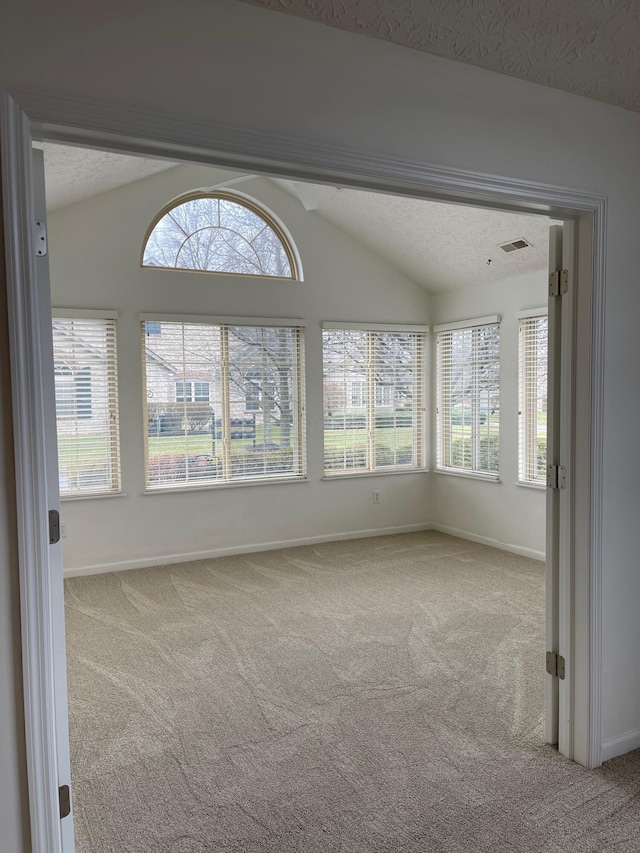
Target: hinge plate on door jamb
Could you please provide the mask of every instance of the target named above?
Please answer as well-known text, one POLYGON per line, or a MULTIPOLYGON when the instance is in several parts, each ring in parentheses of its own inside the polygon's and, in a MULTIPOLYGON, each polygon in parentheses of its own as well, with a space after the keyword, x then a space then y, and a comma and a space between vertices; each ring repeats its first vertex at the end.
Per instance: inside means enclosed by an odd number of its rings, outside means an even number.
POLYGON ((566 488, 566 469, 564 466, 554 465, 549 465, 547 468, 547 487, 553 489, 562 489, 566 488))
POLYGON ((59 787, 59 801, 60 819, 67 817, 71 811, 71 802, 70 789, 69 785, 64 785, 59 787))
POLYGON ((34 243, 37 257, 42 257, 46 256, 48 251, 47 238, 47 231, 45 223, 36 219, 34 233, 34 243))
POLYGON ((561 680, 565 680, 565 670, 566 666, 564 657, 556 652, 547 651, 546 654, 546 670, 548 674, 561 680))
POLYGON ((549 297, 557 297, 562 295, 568 293, 568 270, 557 270, 549 274, 549 297))

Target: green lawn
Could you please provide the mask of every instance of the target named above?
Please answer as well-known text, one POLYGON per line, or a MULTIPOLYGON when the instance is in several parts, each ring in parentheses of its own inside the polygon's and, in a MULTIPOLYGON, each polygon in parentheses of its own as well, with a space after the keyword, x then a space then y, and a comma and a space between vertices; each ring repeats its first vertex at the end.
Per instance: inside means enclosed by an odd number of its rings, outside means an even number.
MULTIPOLYGON (((154 457, 163 454, 213 455, 219 455, 222 445, 220 440, 213 441, 211 435, 207 433, 199 435, 179 436, 161 436, 148 438, 149 457, 154 457)), ((78 438, 61 437, 58 441, 59 460, 61 469, 70 466, 76 467, 79 461, 90 456, 92 461, 85 461, 80 467, 91 467, 94 462, 98 464, 108 458, 108 442, 87 436, 78 438)), ((380 428, 375 431, 376 446, 409 450, 413 444, 412 428, 401 427, 394 431, 392 428, 380 428)), ((346 434, 346 442, 351 452, 366 448, 367 434, 365 429, 347 429, 346 434)), ((326 450, 340 450, 345 444, 345 433, 341 430, 324 430, 324 445, 326 450)), ((261 428, 256 428, 256 439, 232 439, 231 446, 234 451, 250 450, 256 445, 262 445, 264 441, 261 428)), ((280 432, 278 427, 272 427, 269 441, 276 445, 280 445, 280 432)))

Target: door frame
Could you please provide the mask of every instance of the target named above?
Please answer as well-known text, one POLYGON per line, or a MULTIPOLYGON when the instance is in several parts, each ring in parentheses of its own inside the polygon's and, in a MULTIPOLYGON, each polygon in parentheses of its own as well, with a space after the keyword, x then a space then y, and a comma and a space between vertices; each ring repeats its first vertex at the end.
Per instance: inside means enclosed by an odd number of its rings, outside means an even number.
POLYGON ((43 386, 40 347, 32 192, 31 142, 35 139, 225 167, 309 181, 337 183, 360 188, 519 212, 540 213, 575 221, 571 274, 575 321, 570 362, 571 458, 564 460, 573 505, 566 515, 564 559, 560 560, 561 587, 568 592, 561 601, 561 652, 568 659, 567 716, 560 719, 562 753, 589 768, 601 764, 601 546, 605 264, 607 197, 566 188, 309 143, 301 139, 266 136, 211 124, 192 124, 88 101, 4 92, 1 142, 16 472, 25 724, 33 853, 65 853, 60 832, 56 738, 56 654, 52 638, 55 619, 50 575, 43 386))

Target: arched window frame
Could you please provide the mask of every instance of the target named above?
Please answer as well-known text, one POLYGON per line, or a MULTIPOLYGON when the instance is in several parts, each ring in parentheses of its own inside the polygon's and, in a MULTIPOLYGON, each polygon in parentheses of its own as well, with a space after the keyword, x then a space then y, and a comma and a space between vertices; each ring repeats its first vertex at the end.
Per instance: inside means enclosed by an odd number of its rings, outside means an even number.
POLYGON ((194 191, 175 198, 165 205, 155 216, 148 227, 143 240, 140 257, 140 265, 142 269, 168 270, 247 278, 259 278, 280 281, 303 281, 302 265, 299 253, 292 237, 285 225, 275 214, 255 199, 244 193, 236 191, 215 190, 194 191), (275 233, 283 247, 291 269, 291 276, 278 276, 199 269, 144 264, 145 249, 154 230, 163 217, 183 204, 203 198, 212 198, 217 200, 228 201, 245 207, 263 220, 275 233))

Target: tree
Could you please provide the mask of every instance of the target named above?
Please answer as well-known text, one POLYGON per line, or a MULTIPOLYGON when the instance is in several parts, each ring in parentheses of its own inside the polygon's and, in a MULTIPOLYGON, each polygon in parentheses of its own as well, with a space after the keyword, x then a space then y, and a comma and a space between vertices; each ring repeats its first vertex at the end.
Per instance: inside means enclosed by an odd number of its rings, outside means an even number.
POLYGON ((293 401, 292 397, 294 354, 293 349, 297 344, 297 333, 290 328, 233 326, 229 330, 230 361, 229 380, 237 392, 263 410, 265 437, 265 444, 270 440, 270 427, 273 419, 280 429, 280 446, 285 449, 291 447, 291 433, 293 422, 293 401))
POLYGON ((283 241, 268 221, 240 199, 203 195, 177 205, 160 218, 152 230, 144 250, 143 265, 249 275, 291 277, 293 272, 283 241))

